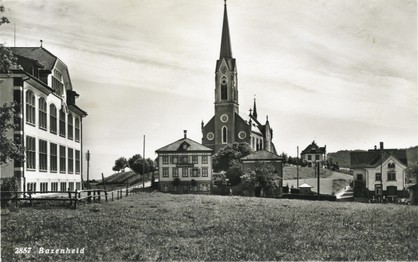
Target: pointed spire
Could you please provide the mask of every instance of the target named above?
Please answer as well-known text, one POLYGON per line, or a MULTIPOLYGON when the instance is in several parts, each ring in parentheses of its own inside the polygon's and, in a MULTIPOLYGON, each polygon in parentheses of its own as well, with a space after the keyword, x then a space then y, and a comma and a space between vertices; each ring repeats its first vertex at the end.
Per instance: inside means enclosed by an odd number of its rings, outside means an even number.
POLYGON ((253 114, 253 115, 255 119, 257 119, 257 115, 256 102, 256 98, 254 98, 253 114))
POLYGON ((228 22, 227 9, 226 0, 225 0, 224 7, 224 14, 223 23, 222 36, 221 43, 220 58, 224 58, 222 57, 228 58, 232 58, 231 42, 230 40, 229 27, 228 22))

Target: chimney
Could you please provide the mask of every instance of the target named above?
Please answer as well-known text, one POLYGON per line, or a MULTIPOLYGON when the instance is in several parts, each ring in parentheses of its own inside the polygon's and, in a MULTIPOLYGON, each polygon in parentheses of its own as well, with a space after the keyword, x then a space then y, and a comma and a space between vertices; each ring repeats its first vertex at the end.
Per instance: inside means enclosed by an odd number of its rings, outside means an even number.
POLYGON ((383 150, 384 148, 384 143, 382 142, 380 142, 380 149, 383 150))
POLYGON ((374 149, 375 150, 377 150, 377 146, 375 144, 374 149))
POLYGON ((187 138, 187 130, 184 130, 184 138, 187 138))

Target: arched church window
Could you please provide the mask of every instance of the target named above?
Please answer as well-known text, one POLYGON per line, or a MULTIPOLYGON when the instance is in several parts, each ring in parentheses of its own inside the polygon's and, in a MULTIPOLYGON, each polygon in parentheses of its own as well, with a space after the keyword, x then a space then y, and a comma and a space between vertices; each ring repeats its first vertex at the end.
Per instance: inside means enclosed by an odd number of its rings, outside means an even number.
POLYGON ((227 128, 225 125, 222 129, 222 143, 226 144, 227 142, 227 128))

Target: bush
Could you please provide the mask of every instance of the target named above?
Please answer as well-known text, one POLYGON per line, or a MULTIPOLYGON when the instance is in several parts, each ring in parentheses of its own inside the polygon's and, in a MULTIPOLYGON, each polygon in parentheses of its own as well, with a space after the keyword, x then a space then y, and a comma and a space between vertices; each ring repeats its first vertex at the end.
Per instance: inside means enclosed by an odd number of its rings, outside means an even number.
POLYGON ((17 180, 15 177, 11 177, 9 178, 4 178, 2 179, 1 192, 1 207, 5 207, 7 204, 8 200, 5 200, 5 198, 11 198, 13 193, 7 192, 4 191, 17 191, 18 187, 17 184, 17 180))

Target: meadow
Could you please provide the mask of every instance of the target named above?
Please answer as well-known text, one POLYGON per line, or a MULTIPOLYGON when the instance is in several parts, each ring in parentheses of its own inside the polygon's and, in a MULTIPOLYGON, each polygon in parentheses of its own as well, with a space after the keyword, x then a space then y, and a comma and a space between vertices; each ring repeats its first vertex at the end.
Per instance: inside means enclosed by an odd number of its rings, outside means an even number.
POLYGON ((82 204, 75 210, 63 208, 43 206, 6 211, 2 210, 1 221, 2 244, 1 257, 5 261, 37 260, 35 261, 98 260, 113 261, 146 260, 150 261, 161 260, 304 260, 418 260, 418 207, 387 204, 367 204, 347 202, 325 202, 227 196, 181 195, 142 192, 113 202, 86 204, 82 204), (41 249, 84 249, 84 254, 38 254, 41 249), (30 252, 25 254, 16 254, 20 248, 30 248, 30 252))

